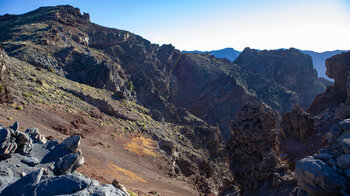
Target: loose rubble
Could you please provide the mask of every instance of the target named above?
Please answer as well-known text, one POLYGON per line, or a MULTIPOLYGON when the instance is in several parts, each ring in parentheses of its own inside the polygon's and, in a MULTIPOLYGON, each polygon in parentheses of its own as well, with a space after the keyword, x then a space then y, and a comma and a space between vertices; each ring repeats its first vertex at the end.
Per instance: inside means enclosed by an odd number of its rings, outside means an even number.
POLYGON ((24 133, 18 130, 19 125, 18 122, 7 128, 0 124, 0 196, 17 195, 35 196, 58 195, 73 195, 77 196, 100 195, 129 196, 124 186, 118 183, 118 187, 111 184, 100 185, 98 181, 89 178, 75 171, 76 169, 84 164, 84 159, 81 151, 79 147, 81 136, 71 136, 66 139, 60 144, 55 140, 51 140, 47 141, 45 137, 41 134, 37 128, 33 128, 27 129, 24 133))

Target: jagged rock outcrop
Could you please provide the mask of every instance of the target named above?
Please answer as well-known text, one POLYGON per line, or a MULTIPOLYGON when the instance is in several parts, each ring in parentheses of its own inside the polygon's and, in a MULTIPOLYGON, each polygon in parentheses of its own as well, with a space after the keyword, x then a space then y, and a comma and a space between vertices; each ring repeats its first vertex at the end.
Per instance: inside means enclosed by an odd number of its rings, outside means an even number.
POLYGON ((295 138, 301 141, 304 141, 306 137, 310 135, 314 130, 314 118, 311 117, 310 114, 305 111, 300 107, 296 105, 291 112, 285 113, 282 117, 282 119, 280 127, 282 131, 282 134, 284 138, 295 138))
POLYGON ((340 119, 342 119, 350 117, 350 112, 349 107, 350 103, 349 101, 350 99, 349 83, 350 67, 349 69, 350 61, 350 52, 339 54, 326 60, 327 73, 326 71, 326 75, 334 80, 333 86, 328 86, 326 92, 317 95, 309 109, 309 112, 314 115, 318 115, 323 112, 332 108, 337 108, 337 114, 340 119))
POLYGON ((7 128, 0 126, 1 147, 0 174, 0 196, 17 195, 26 195, 30 196, 53 195, 106 195, 125 196, 129 194, 117 188, 110 184, 100 185, 98 181, 91 179, 74 171, 84 163, 81 151, 79 147, 80 136, 72 136, 66 139, 60 144, 55 140, 46 141, 45 137, 35 128, 28 129, 25 133, 18 130, 18 123, 16 122, 13 126, 7 128), (27 148, 19 148, 25 144, 27 148), (23 149, 31 149, 24 152, 23 149))
POLYGON ((289 169, 294 170, 296 162, 302 158, 306 156, 311 155, 318 152, 318 150, 325 146, 325 138, 326 133, 322 132, 323 128, 317 126, 319 122, 319 119, 311 116, 312 115, 305 111, 299 106, 297 106, 292 109, 294 110, 284 114, 280 123, 280 129, 279 136, 281 157, 284 161, 288 163, 289 169))
POLYGON ((298 50, 293 48, 286 50, 266 50, 260 51, 248 48, 246 48, 234 62, 240 66, 244 70, 255 73, 264 78, 272 81, 288 89, 296 92, 299 98, 299 104, 304 108, 308 108, 317 94, 324 92, 325 86, 318 80, 316 71, 313 67, 312 60, 310 56, 302 53, 298 50))
POLYGON ((218 127, 196 126, 193 127, 189 126, 184 126, 178 131, 184 136, 180 138, 180 143, 186 144, 182 146, 175 140, 161 139, 159 145, 160 149, 164 150, 167 155, 169 155, 169 163, 167 171, 170 175, 179 178, 185 177, 186 181, 195 185, 201 193, 208 194, 214 194, 219 192, 232 191, 230 187, 234 186, 232 177, 228 166, 226 160, 225 148, 222 142, 222 138, 218 127), (224 187, 226 181, 232 182, 231 184, 224 187), (187 147, 191 145, 191 149, 187 147), (223 179, 226 179, 225 183, 223 179))
POLYGON ((306 191, 310 195, 346 195, 350 194, 350 190, 348 186, 350 183, 350 137, 350 119, 346 119, 333 126, 330 131, 330 138, 328 146, 321 150, 319 154, 307 157, 297 162, 295 171, 298 184, 302 190, 306 191))
POLYGON ((237 120, 232 126, 231 137, 227 145, 227 149, 230 155, 230 166, 236 183, 244 193, 255 191, 263 186, 278 186, 282 184, 283 178, 281 174, 285 174, 286 169, 279 159, 279 154, 277 134, 275 129, 276 123, 276 114, 270 107, 258 102, 248 102, 241 107, 236 116, 237 120))

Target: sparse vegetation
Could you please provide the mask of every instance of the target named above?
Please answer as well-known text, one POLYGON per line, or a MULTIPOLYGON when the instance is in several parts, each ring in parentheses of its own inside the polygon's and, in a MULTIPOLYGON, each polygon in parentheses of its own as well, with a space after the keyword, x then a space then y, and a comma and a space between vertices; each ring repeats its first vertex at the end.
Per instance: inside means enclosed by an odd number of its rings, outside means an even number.
POLYGON ((130 196, 137 196, 139 195, 133 192, 134 191, 127 190, 127 192, 128 192, 130 196))
POLYGON ((16 109, 22 111, 23 110, 23 106, 22 105, 18 105, 17 104, 16 109))
POLYGON ((132 92, 134 88, 133 82, 131 81, 128 82, 129 90, 131 92, 132 92))
POLYGON ((3 85, 1 83, 0 86, 0 93, 6 92, 5 91, 5 89, 3 85))

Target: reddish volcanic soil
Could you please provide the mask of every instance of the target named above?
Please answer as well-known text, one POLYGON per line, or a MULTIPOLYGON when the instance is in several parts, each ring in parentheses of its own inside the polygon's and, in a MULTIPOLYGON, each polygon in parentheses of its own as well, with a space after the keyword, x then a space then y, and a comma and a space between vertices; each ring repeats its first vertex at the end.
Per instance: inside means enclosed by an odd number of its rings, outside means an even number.
POLYGON ((83 155, 85 159, 85 164, 78 171, 88 176, 97 180, 101 183, 111 183, 115 178, 128 189, 141 194, 138 195, 151 195, 147 192, 155 191, 164 196, 176 196, 199 195, 189 184, 169 177, 162 173, 160 168, 164 162, 164 156, 156 150, 152 150, 156 144, 149 138, 140 134, 136 134, 119 132, 112 125, 102 126, 97 120, 93 120, 81 115, 74 114, 70 114, 64 111, 60 111, 44 105, 37 106, 29 106, 22 111, 0 107, 0 122, 6 126, 12 125, 15 120, 19 122, 21 131, 33 126, 38 128, 46 137, 50 136, 60 141, 67 137, 66 132, 72 134, 76 132, 83 136, 81 144, 83 155), (10 116, 14 120, 7 120, 10 116))

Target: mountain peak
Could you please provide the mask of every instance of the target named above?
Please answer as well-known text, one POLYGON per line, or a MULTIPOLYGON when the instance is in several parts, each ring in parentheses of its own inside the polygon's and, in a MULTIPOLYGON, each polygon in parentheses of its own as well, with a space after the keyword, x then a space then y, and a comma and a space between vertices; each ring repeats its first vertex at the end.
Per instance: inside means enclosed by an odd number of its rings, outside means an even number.
POLYGON ((90 22, 90 17, 88 13, 85 13, 81 14, 80 9, 69 5, 58 5, 60 6, 55 6, 41 7, 35 10, 22 15, 12 15, 8 14, 1 16, 0 17, 0 21, 11 21, 11 25, 16 25, 13 23, 20 23, 27 22, 29 23, 33 21, 48 21, 52 20, 66 25, 70 25, 72 26, 76 23, 84 24, 85 23, 90 22))
POLYGON ((78 23, 90 22, 90 18, 89 14, 84 12, 85 13, 81 14, 80 9, 69 5, 58 5, 60 6, 46 7, 42 7, 36 10, 37 12, 42 13, 43 16, 48 16, 49 19, 53 19, 60 22, 80 22, 78 23))

